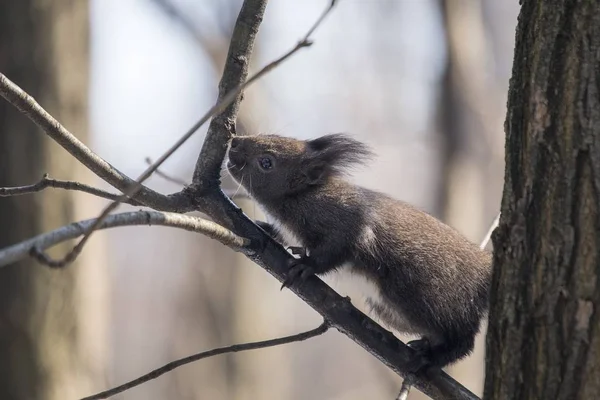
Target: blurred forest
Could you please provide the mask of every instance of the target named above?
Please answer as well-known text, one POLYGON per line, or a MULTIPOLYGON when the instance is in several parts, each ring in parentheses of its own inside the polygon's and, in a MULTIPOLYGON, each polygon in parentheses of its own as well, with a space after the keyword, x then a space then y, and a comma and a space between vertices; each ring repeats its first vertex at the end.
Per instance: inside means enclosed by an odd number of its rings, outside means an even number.
MULTIPOLYGON (((299 53, 247 91, 238 120, 238 133, 275 133, 307 139, 331 132, 347 132, 372 145, 378 155, 373 164, 355 174, 354 181, 413 203, 454 226, 475 242, 480 242, 499 209, 504 165, 503 125, 518 9, 518 1, 470 0, 342 0, 314 36, 315 44, 299 53)), ((0 399, 62 399, 84 396, 134 378, 169 361, 210 348, 286 335, 318 326, 322 318, 258 266, 214 241, 188 232, 160 228, 128 227, 95 234, 79 261, 64 273, 49 271, 28 260, 0 270, 0 399)), ((214 103, 230 36, 242 0, 53 0, 0 0, 0 70, 26 90, 96 152, 129 176, 138 176, 146 167, 145 157, 156 159, 214 103)), ((402 379, 345 336, 333 330, 307 342, 207 359, 174 371, 114 398, 131 400, 152 399, 393 399, 402 379)), ((0 187, 35 183, 45 172, 58 179, 73 179, 108 188, 3 101, 0 105, 0 187)), ((0 198, 0 248, 74 220, 96 216, 104 202, 87 195, 47 191, 26 197, 0 198)), ((288 1, 271 1, 258 36, 253 58, 254 71, 292 47, 305 33, 327 4, 327 0, 288 1)), ((449 370, 456 379, 480 396, 483 388, 483 331, 473 356, 449 370)), ((189 182, 206 126, 162 167, 162 171, 189 182)), ((361 306, 360 287, 334 276, 325 280, 361 306)), ((155 175, 147 185, 166 194, 182 186, 155 175)), ((239 203, 251 217, 263 218, 253 202, 241 199, 239 203)), ((233 191, 238 189, 225 174, 224 185, 233 191)), ((409 399, 427 398, 414 389, 409 399)))

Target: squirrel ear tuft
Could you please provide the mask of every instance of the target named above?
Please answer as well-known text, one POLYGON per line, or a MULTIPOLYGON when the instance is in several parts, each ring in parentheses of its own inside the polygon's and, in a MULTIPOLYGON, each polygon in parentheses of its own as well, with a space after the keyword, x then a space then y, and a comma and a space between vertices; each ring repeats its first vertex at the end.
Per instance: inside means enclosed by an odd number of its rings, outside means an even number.
POLYGON ((363 164, 373 157, 373 153, 368 146, 363 143, 356 140, 345 134, 338 133, 336 134, 331 134, 307 141, 307 146, 312 160, 319 161, 325 169, 329 169, 333 173, 341 173, 345 170, 356 164, 363 164))

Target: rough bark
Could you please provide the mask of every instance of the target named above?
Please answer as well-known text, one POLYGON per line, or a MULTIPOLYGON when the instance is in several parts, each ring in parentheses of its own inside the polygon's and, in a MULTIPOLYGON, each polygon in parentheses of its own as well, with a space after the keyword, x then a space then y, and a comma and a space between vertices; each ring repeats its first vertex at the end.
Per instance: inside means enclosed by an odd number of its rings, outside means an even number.
MULTIPOLYGON (((86 308, 99 292, 103 279, 89 276, 92 272, 85 256, 79 263, 59 272, 41 266, 32 259, 22 261, 0 271, 0 399, 62 399, 84 394, 95 389, 94 380, 100 378, 103 349, 98 352, 103 341, 101 323, 104 309, 100 303, 91 315, 86 308), (82 279, 93 279, 94 285, 82 293, 82 279)), ((15 1, 5 0, 0 2, 0 71, 7 74, 48 107, 49 111, 76 132, 83 134, 87 129, 88 36, 88 3, 83 0, 23 0, 15 1)), ((15 186, 37 182, 46 171, 64 179, 82 180, 81 167, 72 157, 53 142, 23 115, 6 102, 0 102, 0 186, 15 186)), ((34 195, 0 198, 0 247, 4 247, 77 219, 76 193, 53 190, 34 195)))
POLYGON ((524 0, 519 18, 506 124, 506 169, 501 224, 494 236, 494 272, 487 343, 486 399, 600 399, 600 320, 598 311, 600 304, 600 214, 600 2, 577 0, 524 0))

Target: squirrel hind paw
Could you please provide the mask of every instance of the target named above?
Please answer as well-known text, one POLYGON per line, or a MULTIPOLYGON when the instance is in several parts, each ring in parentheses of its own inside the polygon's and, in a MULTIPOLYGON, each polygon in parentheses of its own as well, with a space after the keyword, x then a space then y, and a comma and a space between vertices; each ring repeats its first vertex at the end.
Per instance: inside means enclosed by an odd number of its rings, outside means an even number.
POLYGON ((428 339, 426 338, 421 338, 423 339, 419 339, 407 342, 406 345, 411 348, 415 351, 419 353, 429 353, 431 350, 431 345, 428 339))
POLYGON ((417 374, 431 365, 431 344, 427 338, 423 338, 421 339, 415 340, 405 343, 414 350, 413 355, 407 364, 407 371, 413 374, 417 374))
POLYGON ((281 286, 281 290, 286 287, 289 287, 297 283, 301 283, 311 276, 315 275, 315 271, 313 267, 305 263, 298 259, 297 259, 290 262, 290 268, 287 274, 287 277, 281 286))

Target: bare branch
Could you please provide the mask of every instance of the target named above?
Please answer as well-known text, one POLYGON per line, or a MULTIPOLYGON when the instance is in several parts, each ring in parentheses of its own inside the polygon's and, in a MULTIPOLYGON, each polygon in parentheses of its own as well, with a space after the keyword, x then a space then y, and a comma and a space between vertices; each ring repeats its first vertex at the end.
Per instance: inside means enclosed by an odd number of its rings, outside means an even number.
MULTIPOLYGON (((137 180, 139 184, 145 180, 154 172, 182 145, 209 119, 213 117, 221 114, 234 103, 240 103, 242 92, 249 86, 281 64, 299 50, 312 44, 308 38, 323 20, 335 4, 336 0, 332 0, 330 5, 304 38, 292 49, 282 56, 268 64, 246 81, 223 94, 223 97, 221 92, 217 103, 207 111, 203 117, 191 128, 168 150, 143 173, 137 180)), ((264 6, 262 10, 252 7, 253 17, 256 21, 256 31, 262 19, 262 13, 264 13, 264 6), (258 11, 261 15, 256 15, 258 11)), ((246 42, 251 42, 248 57, 251 53, 254 39, 245 38, 246 42)), ((266 5, 266 1, 253 0, 247 2, 250 4, 254 2, 266 5)), ((219 162, 219 170, 224 157, 224 152, 219 162)), ((208 136, 205 140, 203 148, 204 149, 208 140, 208 136)), ((138 189, 133 189, 133 196, 138 189)), ((194 174, 196 176, 197 169, 194 174)))
MULTIPOLYGON (((44 174, 41 180, 35 184, 16 187, 0 187, 0 197, 5 197, 16 196, 34 193, 42 191, 47 188, 53 188, 69 190, 79 191, 94 195, 105 199, 114 200, 119 197, 119 194, 112 193, 78 182, 72 181, 58 180, 50 178, 48 174, 44 174)), ((138 206, 143 205, 139 202, 129 198, 126 203, 131 205, 138 206)))
MULTIPOLYGON (((203 234, 237 251, 251 253, 244 248, 249 245, 249 241, 236 235, 216 223, 199 218, 175 213, 152 211, 136 211, 116 214, 110 216, 100 225, 99 229, 103 229, 127 226, 152 225, 172 227, 203 234)), ((9 247, 0 250, 0 267, 6 266, 30 255, 40 254, 40 252, 62 242, 80 237, 97 219, 82 220, 37 236, 9 247)))
MULTIPOLYGON (((158 210, 184 212, 195 210, 205 213, 220 224, 235 231, 238 237, 221 226, 203 220, 206 229, 198 230, 209 235, 217 233, 214 238, 223 242, 220 232, 230 236, 233 249, 242 252, 281 282, 287 277, 287 264, 292 257, 282 246, 267 235, 224 195, 219 186, 219 173, 229 139, 235 130, 235 121, 243 89, 301 48, 311 45, 308 38, 333 7, 334 1, 309 31, 308 35, 293 49, 246 81, 248 64, 254 40, 266 6, 266 0, 245 0, 235 26, 223 77, 220 83, 219 100, 214 113, 222 112, 216 108, 221 104, 227 104, 224 112, 213 119, 194 172, 192 184, 181 191, 168 196, 164 196, 140 185, 115 169, 88 149, 18 87, 0 74, 0 94, 25 114, 86 166, 110 184, 147 206, 158 210), (132 186, 140 191, 134 195, 127 192, 132 186)), ((302 286, 293 286, 291 290, 335 327, 368 351, 401 376, 406 377, 409 363, 415 353, 390 332, 383 328, 351 304, 350 300, 342 297, 317 277, 311 277, 302 286)), ((434 399, 478 399, 472 393, 442 371, 433 369, 415 375, 413 385, 434 399)), ((86 221, 90 224, 76 230, 75 238, 90 231, 92 224, 97 223, 98 219, 86 221)), ((180 218, 189 218, 178 214, 158 213, 180 218)), ((106 221, 99 223, 100 227, 118 216, 110 216, 106 221)), ((28 251, 37 243, 30 242, 28 251)), ((0 260, 7 255, 0 251, 0 260)), ((23 254, 19 253, 15 259, 23 258, 23 254)), ((151 167, 157 169, 161 161, 151 167)))
MULTIPOLYGON (((159 169, 155 170, 155 174, 161 177, 167 181, 180 185, 184 187, 188 185, 185 181, 181 178, 174 177, 166 173, 159 169)), ((240 184, 240 187, 234 191, 224 191, 226 196, 232 199, 250 199, 249 195, 245 191, 239 189, 243 189, 240 184)), ((145 157, 145 162, 150 165, 154 163, 150 157, 145 157)), ((0 188, 0 197, 2 194, 2 188, 0 188)))
POLYGON ((241 93, 248 86, 278 66, 302 48, 309 47, 312 43, 310 37, 320 25, 336 4, 336 0, 331 0, 330 4, 297 45, 282 56, 268 64, 250 78, 244 82, 247 74, 250 55, 252 51, 254 39, 266 5, 266 0, 244 1, 233 35, 224 73, 220 83, 219 99, 232 99, 231 105, 227 109, 212 120, 201 151, 197 161, 193 177, 193 183, 197 185, 200 192, 204 189, 202 186, 214 181, 218 180, 221 165, 224 158, 229 138, 234 134, 235 122, 242 98, 241 93), (243 18, 252 19, 256 26, 245 27, 238 21, 243 18), (257 8, 261 8, 261 16, 256 16, 257 8), (228 89, 231 87, 238 87, 235 91, 228 89), (234 46, 241 42, 243 47, 234 46))
POLYGON ((401 389, 397 397, 396 396, 396 400, 407 400, 411 387, 412 383, 410 379, 409 378, 405 378, 402 383, 401 389))
MULTIPOLYGON (((286 278, 288 262, 292 257, 281 245, 267 235, 224 196, 219 187, 220 168, 226 152, 228 139, 235 133, 235 122, 241 97, 224 111, 212 120, 195 168, 192 184, 185 189, 184 194, 192 198, 197 209, 211 216, 215 221, 252 240, 251 248, 255 251, 255 255, 250 258, 282 283, 286 278)), ((407 377, 408 364, 415 353, 391 333, 380 326, 353 306, 349 300, 342 297, 317 277, 310 277, 303 285, 292 287, 292 291, 341 331, 383 362, 402 377, 407 377)), ((243 82, 247 73, 248 61, 253 41, 266 1, 252 0, 245 0, 234 30, 223 75, 219 87, 219 97, 223 96, 229 89, 243 82)), ((441 370, 433 369, 413 377, 413 385, 434 399, 479 399, 475 395, 441 370)), ((325 18, 335 3, 334 1, 308 33, 314 32, 315 27, 325 18)), ((310 44, 307 38, 303 45, 310 44)))
POLYGON ((327 322, 323 322, 320 326, 312 330, 280 338, 263 341, 240 344, 219 348, 196 354, 171 362, 136 379, 115 388, 81 399, 82 400, 90 400, 105 399, 112 396, 154 379, 181 366, 203 359, 227 353, 231 353, 264 348, 277 346, 294 342, 302 341, 324 334, 330 327, 327 322))
MULTIPOLYGON (((61 268, 73 262, 78 256, 93 233, 109 215, 113 211, 123 202, 130 198, 134 198, 138 192, 146 188, 141 184, 147 179, 205 123, 210 118, 221 113, 240 96, 244 89, 275 68, 303 47, 308 47, 311 43, 308 39, 308 35, 296 45, 296 46, 281 57, 266 66, 242 84, 229 91, 223 98, 218 101, 216 105, 210 108, 208 112, 156 161, 151 165, 129 186, 123 191, 123 195, 119 197, 106 207, 75 246, 61 259, 56 260, 46 254, 38 254, 39 261, 53 268, 61 268)), ((309 31, 309 35, 313 32, 335 4, 335 0, 333 0, 328 8, 315 24, 309 31)), ((202 148, 204 149, 209 139, 208 135, 202 148)), ((224 156, 224 151, 221 157, 221 163, 224 156)), ((84 147, 86 146, 77 141, 84 147)), ((218 169, 220 172, 220 163, 218 169)), ((258 23, 256 27, 258 30, 258 23)))

